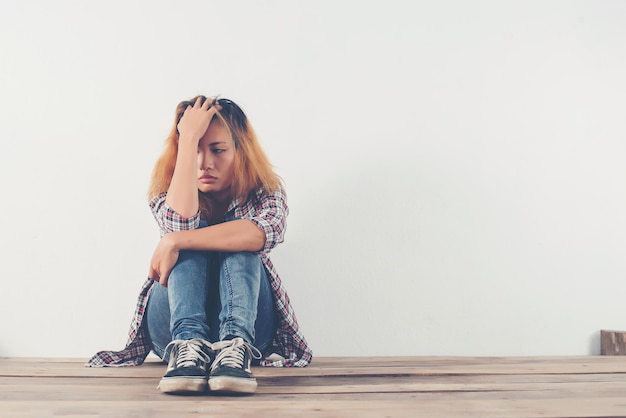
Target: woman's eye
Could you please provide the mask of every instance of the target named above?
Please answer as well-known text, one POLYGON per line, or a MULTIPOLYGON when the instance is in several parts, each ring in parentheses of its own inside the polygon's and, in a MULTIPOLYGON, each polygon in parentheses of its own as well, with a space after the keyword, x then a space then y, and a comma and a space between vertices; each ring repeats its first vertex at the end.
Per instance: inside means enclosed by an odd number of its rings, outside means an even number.
POLYGON ((224 149, 213 149, 213 153, 217 154, 221 153, 225 151, 224 149))

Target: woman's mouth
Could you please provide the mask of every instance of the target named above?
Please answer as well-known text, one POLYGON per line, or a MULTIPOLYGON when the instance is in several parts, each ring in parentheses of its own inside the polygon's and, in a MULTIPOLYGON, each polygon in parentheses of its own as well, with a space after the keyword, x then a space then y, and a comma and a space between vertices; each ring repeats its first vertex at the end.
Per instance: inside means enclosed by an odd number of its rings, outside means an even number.
POLYGON ((199 178, 199 182, 203 183, 204 184, 210 184, 215 182, 216 180, 217 182, 217 178, 209 175, 205 175, 199 178))

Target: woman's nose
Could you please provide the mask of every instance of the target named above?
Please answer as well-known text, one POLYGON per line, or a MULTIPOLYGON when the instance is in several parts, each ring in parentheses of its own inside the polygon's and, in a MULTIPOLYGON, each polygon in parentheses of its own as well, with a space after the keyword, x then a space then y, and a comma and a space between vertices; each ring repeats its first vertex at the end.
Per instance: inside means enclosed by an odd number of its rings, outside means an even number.
POLYGON ((200 153, 199 156, 199 166, 201 170, 207 170, 211 168, 213 168, 213 159, 210 153, 200 153))

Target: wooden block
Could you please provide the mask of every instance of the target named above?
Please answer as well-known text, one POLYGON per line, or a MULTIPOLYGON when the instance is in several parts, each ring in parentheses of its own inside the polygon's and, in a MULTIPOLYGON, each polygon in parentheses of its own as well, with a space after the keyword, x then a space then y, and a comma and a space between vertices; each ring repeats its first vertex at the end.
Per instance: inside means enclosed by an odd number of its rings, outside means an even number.
POLYGON ((614 356, 619 355, 626 355, 626 332, 621 331, 617 331, 601 330, 601 355, 610 355, 614 356))

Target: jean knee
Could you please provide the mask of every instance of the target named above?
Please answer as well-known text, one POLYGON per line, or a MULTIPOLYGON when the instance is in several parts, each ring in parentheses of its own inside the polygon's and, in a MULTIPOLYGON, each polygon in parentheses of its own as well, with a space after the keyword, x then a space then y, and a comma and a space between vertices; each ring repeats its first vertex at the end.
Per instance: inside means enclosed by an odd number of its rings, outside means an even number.
POLYGON ((208 255, 208 252, 201 251, 187 250, 180 250, 179 253, 178 259, 176 264, 187 263, 202 263, 206 264, 208 255))
POLYGON ((208 252, 184 250, 179 252, 178 260, 172 269, 172 274, 176 275, 181 274, 185 275, 189 273, 198 273, 206 270, 208 263, 208 252))
POLYGON ((243 251, 239 252, 227 253, 220 253, 220 259, 222 263, 226 261, 230 263, 234 263, 242 265, 260 265, 261 261, 261 257, 258 253, 243 251))

